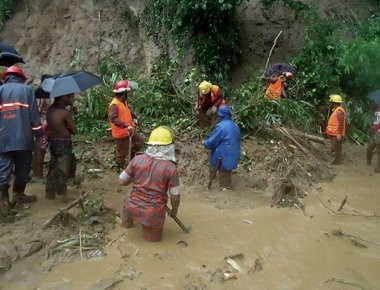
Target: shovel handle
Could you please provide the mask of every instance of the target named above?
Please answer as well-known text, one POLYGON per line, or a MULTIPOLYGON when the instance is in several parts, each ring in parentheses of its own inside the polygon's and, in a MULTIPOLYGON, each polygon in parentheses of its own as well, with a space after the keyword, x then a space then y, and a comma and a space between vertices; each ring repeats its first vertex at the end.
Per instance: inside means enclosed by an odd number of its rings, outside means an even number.
POLYGON ((167 205, 165 205, 165 209, 167 213, 168 213, 170 217, 174 219, 175 221, 181 228, 184 232, 189 233, 189 229, 176 217, 178 216, 173 215, 171 212, 171 211, 167 205))
POLYGON ((207 189, 210 189, 212 185, 213 181, 214 180, 218 169, 219 169, 221 161, 221 159, 218 159, 216 166, 213 168, 211 174, 209 182, 207 186, 207 189))

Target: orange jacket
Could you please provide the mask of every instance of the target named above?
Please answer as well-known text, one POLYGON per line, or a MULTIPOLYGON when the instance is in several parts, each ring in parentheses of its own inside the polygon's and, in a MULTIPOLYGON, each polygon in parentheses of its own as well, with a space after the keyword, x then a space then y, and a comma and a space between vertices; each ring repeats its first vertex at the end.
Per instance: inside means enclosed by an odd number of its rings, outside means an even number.
POLYGON ((201 103, 200 106, 202 107, 206 107, 205 109, 207 110, 208 108, 214 106, 215 104, 218 108, 219 107, 226 104, 224 97, 218 104, 218 100, 220 96, 220 90, 219 86, 215 85, 212 85, 211 90, 211 103, 207 102, 206 97, 206 95, 203 95, 201 99, 201 103))
POLYGON ((329 119, 328 122, 326 130, 326 133, 330 136, 336 136, 339 134, 338 127, 339 129, 339 124, 338 111, 340 111, 344 114, 343 121, 342 137, 344 137, 346 133, 346 112, 345 110, 341 105, 334 110, 329 119))
POLYGON ((282 96, 283 82, 281 77, 279 77, 274 83, 270 83, 267 89, 265 94, 265 98, 272 100, 281 100, 282 98, 282 96))
MULTIPOLYGON (((132 118, 132 114, 130 109, 127 104, 120 101, 116 98, 114 98, 111 103, 110 102, 109 109, 110 109, 112 105, 116 105, 118 109, 118 117, 120 121, 121 121, 128 126, 133 126, 131 127, 135 128, 135 125, 132 118)), ((129 134, 128 130, 125 128, 120 127, 116 125, 112 122, 110 122, 112 131, 112 136, 115 138, 124 138, 128 136, 129 134)))

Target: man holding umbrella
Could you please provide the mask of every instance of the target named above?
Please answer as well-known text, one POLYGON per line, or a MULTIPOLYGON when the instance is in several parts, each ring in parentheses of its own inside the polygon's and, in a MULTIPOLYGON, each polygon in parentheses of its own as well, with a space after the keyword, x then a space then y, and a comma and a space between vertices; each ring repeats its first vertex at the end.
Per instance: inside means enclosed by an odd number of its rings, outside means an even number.
POLYGON ((110 122, 113 138, 115 139, 116 147, 115 163, 120 167, 124 167, 125 163, 125 159, 129 152, 132 152, 132 156, 128 157, 132 159, 135 153, 143 147, 144 138, 136 132, 133 119, 137 117, 128 105, 127 100, 131 91, 137 88, 137 84, 127 80, 120 80, 114 87, 115 96, 109 106, 109 111, 108 115, 110 122))
POLYGON ((19 66, 14 65, 7 68, 2 75, 4 83, 0 88, 0 205, 6 206, 10 202, 11 204, 20 203, 32 202, 36 201, 36 197, 32 195, 25 195, 25 191, 26 185, 31 179, 29 175, 31 167, 32 158, 33 142, 35 136, 40 144, 44 143, 43 138, 44 134, 42 128, 35 98, 33 90, 25 84, 27 77, 19 66), (13 165, 15 169, 15 177, 13 187, 13 198, 9 201, 8 191, 13 165))
POLYGON ((66 194, 68 178, 74 177, 76 164, 75 157, 72 151, 73 148, 71 138, 77 131, 73 120, 72 111, 65 108, 68 106, 72 106, 74 101, 74 94, 88 89, 102 82, 100 78, 86 71, 80 71, 78 72, 64 72, 53 76, 53 77, 44 79, 40 86, 42 90, 49 94, 50 98, 54 98, 54 103, 49 108, 46 113, 48 132, 49 136, 51 157, 46 185, 46 198, 54 198, 56 194, 62 197, 66 194))
POLYGON ((374 114, 374 117, 373 122, 371 128, 371 136, 370 141, 367 147, 367 165, 371 165, 373 155, 375 148, 377 152, 377 164, 375 168, 375 173, 380 173, 380 90, 378 90, 369 95, 368 97, 377 103, 378 106, 374 114))

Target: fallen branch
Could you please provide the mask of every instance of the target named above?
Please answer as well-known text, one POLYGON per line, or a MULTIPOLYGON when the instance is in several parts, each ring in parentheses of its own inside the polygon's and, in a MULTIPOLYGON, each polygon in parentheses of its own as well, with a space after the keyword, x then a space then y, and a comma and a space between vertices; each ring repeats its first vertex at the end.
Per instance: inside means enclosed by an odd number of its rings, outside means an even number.
POLYGON ((46 228, 50 226, 58 217, 62 217, 66 212, 77 205, 82 203, 84 199, 94 191, 90 190, 88 191, 82 195, 77 199, 71 202, 71 203, 64 207, 59 209, 57 213, 51 218, 46 222, 43 228, 46 228))
POLYGON ((336 211, 333 209, 329 207, 317 196, 317 197, 323 206, 330 211, 338 215, 343 215, 352 216, 363 217, 374 218, 372 217, 379 218, 380 216, 376 214, 369 215, 359 214, 355 214, 340 212, 336 211))
POLYGON ((318 136, 312 135, 296 130, 292 129, 288 129, 288 131, 294 135, 297 135, 303 138, 305 138, 316 143, 325 144, 327 140, 323 138, 318 136))
POLYGON ((341 283, 342 284, 352 286, 363 290, 368 289, 364 287, 359 284, 358 284, 351 282, 338 278, 333 277, 333 278, 330 279, 324 282, 324 284, 331 282, 341 283))
POLYGON ((310 153, 310 151, 305 148, 284 128, 282 127, 274 127, 274 129, 284 135, 292 141, 305 155, 309 156, 318 164, 320 164, 318 160, 310 153))
POLYGON ((341 211, 345 204, 347 200, 347 196, 345 196, 345 197, 341 203, 341 204, 338 209, 338 212, 341 211))
MULTIPOLYGON (((339 229, 338 230, 334 230, 329 233, 325 234, 328 236, 333 235, 339 237, 348 239, 353 245, 359 247, 363 248, 367 248, 367 246, 360 241, 366 241, 364 240, 362 239, 346 233, 343 230, 339 229)), ((369 244, 370 242, 367 241, 369 244)))

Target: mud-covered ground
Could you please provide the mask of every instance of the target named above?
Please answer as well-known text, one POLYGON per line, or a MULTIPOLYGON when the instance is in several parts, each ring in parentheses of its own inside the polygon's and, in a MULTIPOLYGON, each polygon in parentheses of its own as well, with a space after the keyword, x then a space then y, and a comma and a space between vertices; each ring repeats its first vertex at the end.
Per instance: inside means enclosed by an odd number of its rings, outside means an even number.
MULTIPOLYGON (((334 179, 326 182, 314 183, 299 176, 290 177, 294 183, 306 192, 307 196, 301 200, 305 209, 269 207, 281 169, 264 166, 262 160, 271 156, 276 160, 273 153, 279 145, 277 140, 261 146, 252 140, 243 142, 244 151, 252 162, 244 166, 244 159, 233 177, 234 191, 220 191, 216 181, 210 191, 206 190, 207 176, 207 153, 199 146, 190 147, 182 142, 179 166, 182 175, 183 191, 182 203, 178 215, 185 225, 191 226, 191 234, 186 234, 168 217, 166 222, 163 241, 159 243, 148 243, 143 240, 140 226, 126 230, 121 227, 117 213, 121 210, 123 198, 131 188, 121 188, 116 184, 118 172, 108 168, 112 160, 113 144, 79 145, 75 149, 81 160, 77 178, 69 188, 68 196, 71 201, 81 193, 93 189, 92 199, 102 195, 106 207, 114 209, 115 226, 107 228, 102 221, 97 220, 98 234, 105 235, 99 250, 83 248, 81 257, 78 245, 52 254, 51 247, 57 247, 57 243, 69 237, 78 237, 78 227, 68 226, 54 226, 42 231, 42 226, 66 203, 44 199, 44 181, 34 180, 28 187, 26 192, 37 194, 39 200, 28 209, 23 210, 25 217, 13 223, 3 224, 0 231, 0 251, 4 262, 6 252, 11 268, 0 276, 0 289, 347 289, 375 289, 380 282, 378 275, 380 267, 379 197, 378 190, 380 183, 372 168, 365 164, 363 147, 345 145, 345 164, 332 168, 322 163, 330 179, 332 173, 338 176, 334 179), (336 211, 346 195, 347 201, 342 210, 336 211), (101 169, 102 172, 88 173, 88 169, 101 169)), ((82 224, 83 244, 85 239, 85 233, 95 234, 82 224)), ((81 208, 75 208, 70 211, 75 217, 81 208)), ((322 176, 312 171, 308 170, 311 176, 322 176)), ((296 159, 303 166, 309 162, 296 159)))

